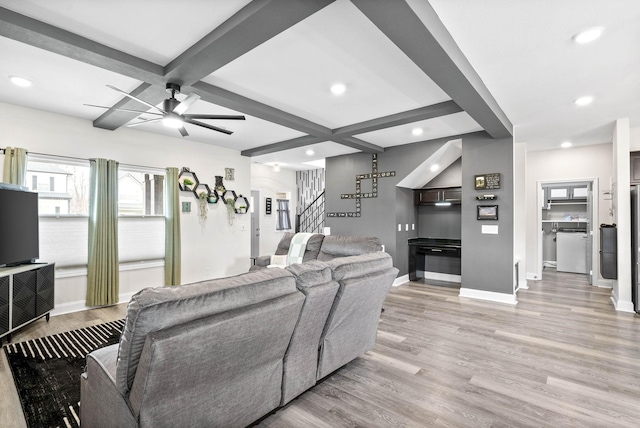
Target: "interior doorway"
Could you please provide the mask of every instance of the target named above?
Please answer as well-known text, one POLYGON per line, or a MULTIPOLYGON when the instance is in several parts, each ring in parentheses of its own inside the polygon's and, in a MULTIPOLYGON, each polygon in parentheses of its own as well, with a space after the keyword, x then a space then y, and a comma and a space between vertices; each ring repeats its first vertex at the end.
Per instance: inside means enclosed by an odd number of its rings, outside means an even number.
POLYGON ((559 272, 569 272, 587 275, 589 284, 598 285, 599 274, 598 255, 598 246, 593 244, 599 242, 599 230, 594 226, 598 224, 598 198, 593 196, 598 194, 598 178, 588 179, 541 181, 537 183, 538 195, 537 199, 538 251, 537 276, 542 279, 542 272, 545 267, 553 267, 559 272))

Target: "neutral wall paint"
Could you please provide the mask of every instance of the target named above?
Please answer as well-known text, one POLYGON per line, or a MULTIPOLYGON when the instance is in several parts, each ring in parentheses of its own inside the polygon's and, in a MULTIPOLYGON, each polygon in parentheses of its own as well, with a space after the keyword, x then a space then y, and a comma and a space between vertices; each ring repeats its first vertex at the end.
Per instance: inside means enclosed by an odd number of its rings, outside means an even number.
POLYGON ((526 276, 527 268, 526 245, 526 184, 527 160, 526 143, 519 143, 514 145, 514 256, 519 260, 518 273, 518 286, 523 289, 528 288, 526 276))
POLYGON ((448 206, 435 206, 433 205, 419 206, 417 210, 418 218, 418 228, 421 237, 428 238, 446 238, 461 239, 461 233, 462 217, 461 204, 448 206))
POLYGON ((424 186, 424 188, 435 188, 458 187, 462 186, 462 158, 459 158, 424 186))
MULTIPOLYGON (((527 278, 532 279, 537 275, 536 270, 539 262, 538 235, 540 228, 537 222, 537 181, 556 181, 598 179, 599 188, 598 201, 598 218, 593 220, 594 230, 593 245, 599 245, 599 230, 597 226, 602 223, 612 223, 613 219, 609 214, 611 203, 603 192, 610 189, 612 172, 612 144, 601 144, 574 148, 540 151, 528 151, 526 159, 526 185, 525 189, 526 205, 526 266, 527 278)), ((594 278, 596 282, 602 278, 594 278)))
POLYGON ((615 201, 614 212, 615 222, 618 226, 617 235, 618 265, 617 280, 613 280, 613 286, 612 297, 617 310, 629 312, 633 312, 634 310, 631 298, 631 258, 629 252, 631 245, 631 217, 630 194, 630 162, 629 158, 630 144, 630 136, 629 119, 617 119, 614 130, 612 151, 614 162, 613 162, 615 186, 614 201, 615 201))
MULTIPOLYGON (((13 146, 22 147, 32 152, 80 158, 108 158, 127 164, 161 168, 186 166, 196 173, 201 182, 214 184, 216 175, 224 175, 224 167, 235 168, 235 181, 225 182, 226 187, 246 196, 250 196, 250 158, 241 156, 239 152, 189 140, 158 135, 127 128, 110 131, 93 127, 90 121, 12 105, 0 103, 0 128, 3 132, 0 147, 13 146)), ((191 213, 182 213, 182 282, 187 283, 212 278, 238 274, 248 270, 250 263, 250 215, 237 215, 232 227, 227 222, 225 205, 220 202, 209 206, 208 218, 204 223, 200 222, 197 213, 197 200, 191 193, 181 192, 180 201, 190 201, 192 205, 191 213)), ((62 309, 66 308, 83 309, 86 285, 86 276, 60 277, 56 282, 56 306, 62 309)), ((163 267, 153 267, 148 269, 121 271, 121 297, 128 299, 129 295, 143 288, 163 285, 163 267)), ((224 136, 212 133, 212 138, 224 138, 224 136)))
POLYGON ((252 190, 260 192, 260 207, 261 211, 259 214, 260 230, 259 255, 269 255, 274 254, 280 240, 285 232, 293 232, 294 230, 283 231, 276 230, 277 217, 276 208, 276 193, 287 192, 291 194, 290 207, 292 227, 295 227, 295 214, 297 209, 296 192, 296 171, 282 169, 278 172, 274 171, 272 167, 255 163, 251 165, 251 186, 252 190), (272 214, 268 215, 265 212, 265 198, 272 198, 272 214))

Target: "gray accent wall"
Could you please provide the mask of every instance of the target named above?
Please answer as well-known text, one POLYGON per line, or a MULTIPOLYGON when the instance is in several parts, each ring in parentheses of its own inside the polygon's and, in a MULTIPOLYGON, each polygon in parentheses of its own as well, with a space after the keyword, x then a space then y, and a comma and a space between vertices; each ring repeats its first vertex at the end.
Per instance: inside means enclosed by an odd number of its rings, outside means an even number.
MULTIPOLYGON (((493 139, 484 132, 462 135, 462 178, 463 200, 460 213, 460 237, 462 241, 462 287, 486 291, 513 294, 513 138, 493 139), (477 195, 485 193, 474 189, 474 174, 501 173, 501 189, 490 191, 498 196, 499 220, 493 222, 476 220, 477 195), (499 225, 498 235, 481 234, 481 224, 499 225)), ((326 218, 326 226, 330 226, 332 235, 365 236, 378 236, 392 256, 401 276, 408 273, 408 237, 423 236, 420 220, 420 211, 413 204, 412 190, 396 188, 398 183, 452 137, 388 148, 378 155, 378 171, 396 171, 395 177, 385 177, 378 180, 378 198, 363 198, 360 218, 326 218), (416 224, 415 231, 411 230, 412 221, 416 224), (409 224, 409 231, 405 230, 405 224, 409 224)), ((353 193, 355 189, 355 175, 371 172, 371 154, 359 153, 326 159, 325 178, 326 212, 354 212, 355 200, 340 199, 341 193, 353 193)), ((362 182, 362 192, 371 192, 371 179, 362 182)), ((428 229, 423 232, 430 233, 428 229)))
POLYGON ((514 226, 513 215, 514 192, 513 181, 514 147, 512 138, 493 139, 485 134, 473 134, 463 139, 462 152, 463 165, 462 176, 463 189, 462 212, 462 287, 472 289, 513 295, 514 287, 514 226), (501 188, 493 190, 474 190, 474 176, 487 173, 501 173, 501 188), (477 205, 498 205, 498 221, 477 221, 477 205), (482 225, 498 225, 498 234, 482 234, 482 225), (495 194, 498 198, 494 201, 477 201, 475 196, 487 193, 495 194))
POLYGON ((417 225, 420 237, 427 238, 438 238, 461 239, 461 234, 462 214, 461 205, 439 206, 430 205, 428 206, 419 206, 417 210, 418 217, 417 221, 417 225))
MULTIPOLYGON (((378 172, 396 171, 395 176, 379 178, 377 198, 363 198, 361 204, 361 218, 326 218, 325 225, 331 228, 331 234, 336 235, 363 236, 376 236, 380 238, 387 252, 393 256, 395 266, 400 270, 400 275, 408 274, 408 252, 407 237, 418 236, 416 208, 413 204, 413 196, 411 188, 400 193, 395 185, 399 182, 449 140, 457 138, 453 137, 387 148, 384 152, 378 154, 378 172), (416 224, 416 231, 411 230, 411 223, 416 224), (410 231, 405 231, 405 226, 408 222, 410 231), (398 223, 403 228, 398 232, 398 223)), ((339 194, 355 192, 355 175, 371 173, 372 163, 372 155, 368 153, 357 153, 326 159, 325 174, 325 196, 327 212, 348 212, 355 211, 355 199, 341 199, 339 194)), ((372 192, 371 179, 362 181, 362 192, 372 192)))

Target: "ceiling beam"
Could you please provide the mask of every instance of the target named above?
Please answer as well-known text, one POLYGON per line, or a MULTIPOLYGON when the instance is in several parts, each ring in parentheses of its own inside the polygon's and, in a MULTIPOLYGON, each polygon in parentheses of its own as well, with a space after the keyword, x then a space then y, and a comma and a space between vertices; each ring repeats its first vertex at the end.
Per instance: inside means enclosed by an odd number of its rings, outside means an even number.
MULTIPOLYGON (((162 91, 166 82, 176 83, 182 86, 190 86, 246 53, 326 6, 336 0, 307 0, 292 2, 285 0, 254 0, 177 57, 163 69, 162 91)), ((94 126, 109 129, 116 129, 136 117, 135 113, 126 113, 109 110, 94 122, 94 126)), ((154 105, 163 101, 167 96, 161 92, 160 88, 151 86, 141 91, 137 96, 154 105)), ((129 105, 136 101, 124 100, 129 105)), ((241 108, 236 110, 244 112, 241 108)))
POLYGON ((446 101, 440 103, 375 119, 370 120, 332 130, 334 136, 352 136, 406 124, 435 118, 456 113, 463 111, 454 101, 446 101))
POLYGON ((20 42, 35 47, 89 64, 116 73, 153 84, 162 84, 163 67, 153 63, 122 52, 70 32, 4 8, 0 7, 0 35, 20 42))
POLYGON ((332 137, 331 141, 350 147, 360 150, 366 153, 380 153, 384 152, 384 148, 353 137, 332 137))
POLYGON ((324 139, 308 135, 289 140, 245 150, 241 152, 241 155, 250 157, 268 154, 315 144, 325 141, 324 139))
POLYGON ((354 5, 367 17, 447 94, 482 127, 494 138, 506 138, 512 136, 513 126, 455 42, 429 3, 420 2, 420 18, 405 0, 388 0, 382 1, 360 0, 351 0, 354 5))

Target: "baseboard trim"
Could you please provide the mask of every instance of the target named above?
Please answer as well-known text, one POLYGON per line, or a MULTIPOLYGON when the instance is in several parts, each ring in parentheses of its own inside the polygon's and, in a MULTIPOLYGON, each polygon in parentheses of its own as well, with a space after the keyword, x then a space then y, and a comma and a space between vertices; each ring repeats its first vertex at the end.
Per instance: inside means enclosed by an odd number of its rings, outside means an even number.
POLYGON ((526 278, 527 280, 538 281, 541 279, 539 278, 538 278, 536 273, 528 272, 526 274, 526 278))
POLYGON ((521 290, 525 290, 529 289, 527 279, 522 279, 524 280, 520 280, 518 288, 516 291, 521 290))
POLYGON ((632 313, 635 313, 635 309, 632 301, 618 301, 615 295, 614 296, 612 292, 611 300, 615 307, 616 311, 632 313))
POLYGON ((515 305, 517 304, 517 300, 515 294, 509 294, 493 292, 488 291, 465 288, 461 288, 459 294, 460 297, 472 298, 490 301, 515 305))
MULTIPOLYGON (((58 305, 50 312, 51 316, 55 316, 77 312, 91 309, 95 309, 97 307, 90 307, 86 306, 86 302, 84 300, 80 301, 70 302, 58 305)), ((132 296, 138 292, 123 293, 119 295, 119 303, 126 303, 130 301, 132 296)))
POLYGON ((613 287, 613 285, 612 280, 600 279, 594 285, 601 288, 607 288, 612 289, 613 287))
POLYGON ((409 282, 409 276, 410 275, 406 274, 396 278, 393 283, 392 286, 396 287, 407 282, 409 282))

